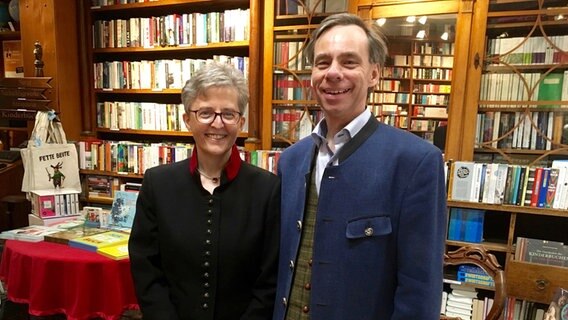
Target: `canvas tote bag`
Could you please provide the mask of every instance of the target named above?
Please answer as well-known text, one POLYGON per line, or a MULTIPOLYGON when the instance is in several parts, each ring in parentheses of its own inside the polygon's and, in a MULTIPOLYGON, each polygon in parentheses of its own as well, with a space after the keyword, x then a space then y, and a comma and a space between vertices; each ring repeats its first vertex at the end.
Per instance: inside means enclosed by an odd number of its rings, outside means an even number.
POLYGON ((37 111, 34 127, 27 148, 21 150, 22 159, 24 167, 24 175, 22 185, 22 192, 28 192, 34 190, 63 189, 81 190, 77 151, 74 144, 68 143, 61 123, 54 120, 56 116, 54 111, 37 111))

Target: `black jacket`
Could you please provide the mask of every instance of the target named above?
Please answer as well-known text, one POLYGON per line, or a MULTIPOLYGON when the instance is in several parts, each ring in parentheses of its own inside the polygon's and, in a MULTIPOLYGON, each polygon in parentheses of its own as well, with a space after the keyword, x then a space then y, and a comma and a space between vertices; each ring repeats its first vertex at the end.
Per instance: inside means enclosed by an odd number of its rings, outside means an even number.
POLYGON ((235 178, 229 181, 225 173, 221 180, 221 184, 212 195, 202 188, 199 176, 190 174, 188 159, 177 163, 156 167, 146 171, 137 204, 137 209, 129 244, 131 268, 138 300, 145 320, 164 319, 220 320, 225 319, 271 319, 274 301, 279 241, 280 193, 279 179, 273 174, 244 162, 235 178))

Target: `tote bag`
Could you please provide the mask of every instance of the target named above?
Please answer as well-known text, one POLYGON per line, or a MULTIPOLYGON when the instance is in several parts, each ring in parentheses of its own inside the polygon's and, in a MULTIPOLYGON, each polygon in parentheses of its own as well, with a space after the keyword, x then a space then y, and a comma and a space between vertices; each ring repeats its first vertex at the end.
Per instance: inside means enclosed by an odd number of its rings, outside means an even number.
POLYGON ((22 184, 22 192, 29 192, 33 190, 59 189, 63 188, 81 191, 77 151, 75 145, 71 143, 67 143, 66 137, 60 122, 54 121, 56 114, 52 111, 38 111, 32 133, 27 148, 21 150, 22 159, 24 167, 24 176, 22 184))

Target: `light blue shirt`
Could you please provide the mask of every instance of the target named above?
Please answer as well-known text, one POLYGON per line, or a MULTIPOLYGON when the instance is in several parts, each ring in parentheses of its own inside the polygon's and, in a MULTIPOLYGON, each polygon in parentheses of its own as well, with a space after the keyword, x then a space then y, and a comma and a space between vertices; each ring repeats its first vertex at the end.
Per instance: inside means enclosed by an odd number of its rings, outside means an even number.
POLYGON ((335 148, 331 149, 326 139, 327 129, 325 118, 320 121, 313 130, 311 135, 318 147, 318 153, 315 166, 316 182, 316 188, 319 196, 320 186, 324 171, 327 166, 333 166, 338 164, 337 156, 340 149, 356 135, 365 125, 372 115, 368 109, 366 109, 349 123, 335 135, 330 143, 333 143, 334 147, 335 148))

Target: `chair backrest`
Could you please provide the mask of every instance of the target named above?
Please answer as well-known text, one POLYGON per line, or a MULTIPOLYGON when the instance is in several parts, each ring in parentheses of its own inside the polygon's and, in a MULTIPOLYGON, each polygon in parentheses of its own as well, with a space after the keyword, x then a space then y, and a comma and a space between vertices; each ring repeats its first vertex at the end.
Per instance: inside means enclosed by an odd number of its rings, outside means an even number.
MULTIPOLYGON (((495 283, 495 290, 494 301, 486 320, 497 320, 503 311, 506 299, 506 286, 504 272, 501 266, 494 255, 485 250, 484 246, 478 245, 469 245, 450 252, 446 253, 444 257, 444 265, 474 264, 482 268, 488 275, 492 277, 495 283)), ((450 319, 452 318, 443 317, 440 319, 450 319)))

